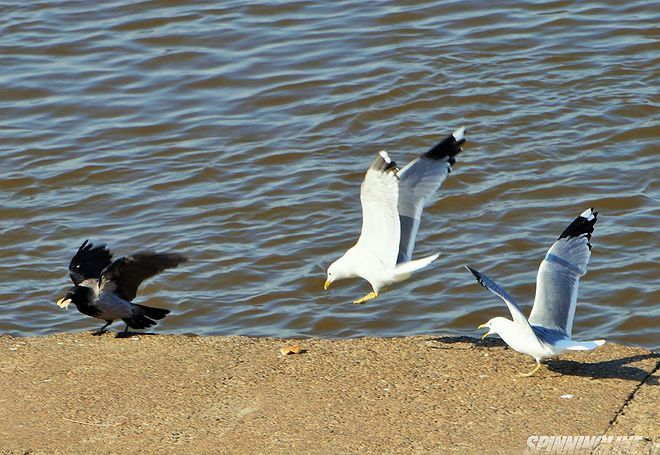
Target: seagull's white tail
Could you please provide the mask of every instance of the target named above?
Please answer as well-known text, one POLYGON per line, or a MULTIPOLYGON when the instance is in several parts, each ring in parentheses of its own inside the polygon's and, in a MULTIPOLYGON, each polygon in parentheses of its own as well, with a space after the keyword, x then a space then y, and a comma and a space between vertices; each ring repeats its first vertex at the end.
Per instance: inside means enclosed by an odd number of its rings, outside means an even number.
POLYGON ((407 262, 400 263, 395 267, 392 278, 393 282, 397 282, 405 280, 410 277, 412 273, 416 271, 426 267, 439 257, 440 253, 432 255, 423 258, 407 262))
POLYGON ((587 350, 592 350, 596 348, 605 344, 606 340, 582 341, 571 341, 566 341, 566 345, 565 349, 570 350, 578 351, 587 350))

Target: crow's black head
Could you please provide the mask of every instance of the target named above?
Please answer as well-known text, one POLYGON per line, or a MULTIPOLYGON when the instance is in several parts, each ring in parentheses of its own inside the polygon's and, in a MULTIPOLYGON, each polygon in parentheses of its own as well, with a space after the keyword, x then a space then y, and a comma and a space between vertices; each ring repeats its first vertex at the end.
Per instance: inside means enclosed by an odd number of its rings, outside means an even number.
POLYGON ((72 286, 67 292, 64 297, 58 300, 57 303, 58 306, 65 309, 72 303, 76 305, 76 307, 85 307, 89 305, 92 299, 92 291, 90 288, 83 286, 72 286))

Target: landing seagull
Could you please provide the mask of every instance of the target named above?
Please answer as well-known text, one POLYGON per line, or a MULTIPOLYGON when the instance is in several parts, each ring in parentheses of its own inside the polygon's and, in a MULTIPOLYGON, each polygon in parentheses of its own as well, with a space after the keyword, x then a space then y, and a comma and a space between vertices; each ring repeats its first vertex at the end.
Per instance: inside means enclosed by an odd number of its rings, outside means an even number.
POLYGON ((328 288, 334 281, 347 278, 362 277, 371 284, 373 291, 352 303, 362 303, 378 297, 380 290, 394 283, 406 280, 414 272, 427 266, 440 255, 436 254, 412 261, 412 254, 424 207, 430 202, 451 170, 457 154, 462 151, 461 145, 465 142, 465 127, 461 127, 439 143, 400 170, 385 151, 380 151, 371 164, 362 183, 360 196, 363 217, 361 234, 356 244, 328 268, 324 289, 328 288))
POLYGON ((528 320, 511 296, 490 278, 476 270, 466 266, 480 284, 498 296, 504 301, 513 317, 513 321, 502 317, 495 317, 477 328, 488 328, 482 339, 491 334, 497 334, 514 350, 534 357, 537 364, 533 370, 520 376, 532 376, 540 367, 543 360, 558 356, 568 350, 591 350, 604 344, 606 340, 582 341, 572 340, 572 329, 578 294, 579 278, 586 274, 588 262, 591 254, 590 240, 598 213, 591 208, 584 212, 569 225, 550 248, 540 266, 538 271, 536 292, 534 304, 528 320))
POLYGON ((167 269, 175 267, 188 260, 180 254, 166 253, 142 252, 112 261, 112 254, 104 245, 96 246, 85 240, 69 264, 70 277, 74 285, 68 291, 65 296, 57 301, 58 307, 67 309, 69 304, 73 303, 81 313, 106 321, 105 325, 93 334, 98 335, 105 333, 105 329, 116 319, 122 319, 127 325, 122 335, 127 335, 129 327, 136 329, 144 329, 156 324, 155 320, 163 319, 169 312, 169 310, 130 303, 136 296, 139 285, 145 280, 167 269))

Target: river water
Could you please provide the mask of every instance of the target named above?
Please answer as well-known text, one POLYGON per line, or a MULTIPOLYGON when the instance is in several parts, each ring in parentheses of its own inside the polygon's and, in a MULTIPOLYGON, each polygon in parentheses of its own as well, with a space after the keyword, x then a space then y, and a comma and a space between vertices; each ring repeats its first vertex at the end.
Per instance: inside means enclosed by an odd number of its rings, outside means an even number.
POLYGON ((497 279, 529 312, 537 267, 550 245, 571 220, 590 205, 600 211, 588 273, 581 281, 574 335, 659 348, 660 314, 658 140, 660 133, 658 104, 660 3, 647 1, 367 2, 350 0, 327 2, 36 1, 0 3, 0 171, 0 331, 20 336, 95 329, 103 323, 54 305, 69 285, 66 264, 84 239, 107 243, 117 257, 144 249, 182 252, 191 262, 145 283, 136 301, 173 310, 155 329, 160 333, 230 334, 307 337, 392 336, 415 334, 477 335, 475 326, 508 311, 498 298, 479 286, 462 266, 467 263, 497 279), (324 269, 356 240, 360 229, 359 185, 374 154, 383 148, 403 165, 460 125, 467 125, 469 141, 435 202, 425 213, 414 256, 443 252, 438 262, 366 305, 349 303, 371 290, 364 280, 345 281, 323 291, 324 269))

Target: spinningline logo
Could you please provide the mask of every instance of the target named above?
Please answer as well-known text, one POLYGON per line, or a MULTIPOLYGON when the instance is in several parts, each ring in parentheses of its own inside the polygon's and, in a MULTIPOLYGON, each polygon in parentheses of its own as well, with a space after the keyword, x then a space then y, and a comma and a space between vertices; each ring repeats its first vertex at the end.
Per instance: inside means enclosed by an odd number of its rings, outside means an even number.
POLYGON ((605 454, 609 453, 616 454, 623 453, 625 454, 630 453, 639 446, 641 442, 645 439, 644 436, 604 436, 528 436, 527 443, 526 454, 539 454, 543 453, 564 454, 576 454, 588 452, 598 448, 600 454, 605 454))

